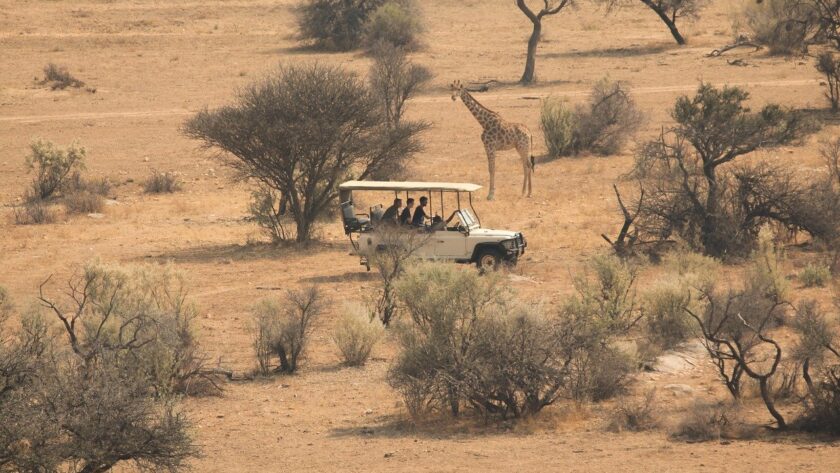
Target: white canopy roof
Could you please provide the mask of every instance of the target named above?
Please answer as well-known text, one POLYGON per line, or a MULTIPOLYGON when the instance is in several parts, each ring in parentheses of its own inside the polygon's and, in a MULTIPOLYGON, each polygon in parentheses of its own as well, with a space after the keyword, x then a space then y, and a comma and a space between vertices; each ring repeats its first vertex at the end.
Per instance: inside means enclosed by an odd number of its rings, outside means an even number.
POLYGON ((354 181, 345 182, 339 185, 339 189, 344 190, 393 191, 431 191, 474 192, 482 188, 480 185, 469 183, 426 182, 392 181, 354 181))

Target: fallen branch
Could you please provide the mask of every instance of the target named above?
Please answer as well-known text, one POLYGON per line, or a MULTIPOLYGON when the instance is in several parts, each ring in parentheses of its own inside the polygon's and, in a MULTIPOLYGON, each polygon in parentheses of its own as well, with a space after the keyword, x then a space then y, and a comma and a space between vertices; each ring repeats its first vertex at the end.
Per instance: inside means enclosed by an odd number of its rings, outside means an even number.
POLYGON ((763 49, 763 46, 757 43, 750 41, 738 41, 738 42, 724 46, 719 49, 716 49, 707 54, 706 57, 717 57, 721 55, 730 50, 742 47, 751 47, 755 48, 753 52, 763 49))

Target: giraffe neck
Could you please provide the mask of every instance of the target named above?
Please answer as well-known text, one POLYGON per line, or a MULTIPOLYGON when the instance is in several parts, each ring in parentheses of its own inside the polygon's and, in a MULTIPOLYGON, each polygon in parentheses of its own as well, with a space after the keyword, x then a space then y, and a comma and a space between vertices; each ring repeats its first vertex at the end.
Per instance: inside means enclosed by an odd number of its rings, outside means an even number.
POLYGON ((496 121, 496 114, 482 105, 465 90, 462 90, 461 95, 462 101, 483 128, 485 129, 496 121))

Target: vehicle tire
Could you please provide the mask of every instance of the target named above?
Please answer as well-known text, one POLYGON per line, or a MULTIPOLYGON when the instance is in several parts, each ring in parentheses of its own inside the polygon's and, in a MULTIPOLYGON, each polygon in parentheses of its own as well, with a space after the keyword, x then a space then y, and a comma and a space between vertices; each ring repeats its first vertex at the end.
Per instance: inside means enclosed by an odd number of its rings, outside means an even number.
POLYGON ((502 262, 502 253, 493 248, 485 248, 480 250, 479 249, 475 262, 477 267, 481 272, 494 271, 498 269, 502 262))

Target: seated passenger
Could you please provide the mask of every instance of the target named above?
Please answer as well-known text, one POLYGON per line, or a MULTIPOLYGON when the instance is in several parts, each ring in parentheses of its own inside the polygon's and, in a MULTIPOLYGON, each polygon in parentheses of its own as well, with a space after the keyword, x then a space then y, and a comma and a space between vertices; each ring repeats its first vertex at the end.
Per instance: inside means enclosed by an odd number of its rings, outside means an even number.
POLYGON ((412 225, 416 227, 425 227, 426 222, 429 218, 425 211, 425 208, 428 203, 428 198, 424 196, 419 199, 420 204, 414 212, 412 219, 412 225))
POLYGON ((386 209, 382 217, 382 223, 392 225, 396 225, 398 222, 398 217, 400 209, 402 206, 402 200, 397 197, 394 201, 393 205, 386 209))
POLYGON ((400 225, 407 225, 411 224, 411 210, 414 206, 414 198, 408 198, 406 202, 406 207, 402 211, 400 215, 399 220, 400 225))
POLYGON ((446 223, 442 218, 441 216, 437 215, 435 216, 434 216, 432 220, 432 224, 430 228, 430 231, 436 231, 445 230, 446 228, 446 223))

